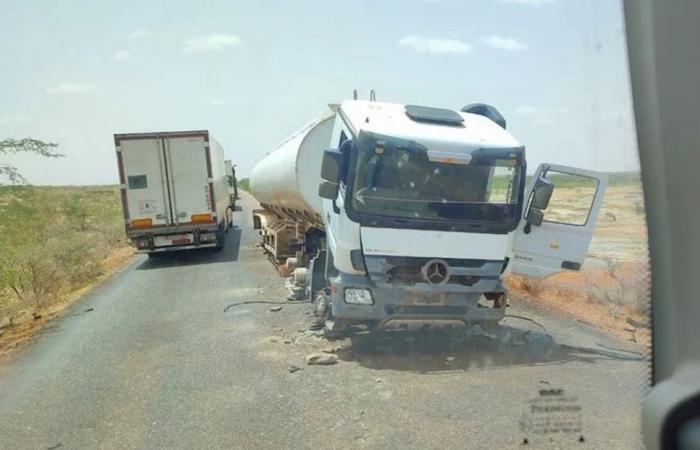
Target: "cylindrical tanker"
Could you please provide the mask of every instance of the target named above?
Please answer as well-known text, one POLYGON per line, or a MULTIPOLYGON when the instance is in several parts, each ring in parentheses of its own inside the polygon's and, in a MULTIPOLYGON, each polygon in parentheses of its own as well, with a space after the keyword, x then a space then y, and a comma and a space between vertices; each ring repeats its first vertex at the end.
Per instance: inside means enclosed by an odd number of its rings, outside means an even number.
POLYGON ((319 119, 305 126, 276 148, 255 165, 250 176, 250 189, 253 196, 265 207, 287 215, 291 212, 300 216, 322 216, 322 203, 318 193, 318 188, 321 181, 320 174, 324 151, 330 147, 334 113, 330 112, 319 119))

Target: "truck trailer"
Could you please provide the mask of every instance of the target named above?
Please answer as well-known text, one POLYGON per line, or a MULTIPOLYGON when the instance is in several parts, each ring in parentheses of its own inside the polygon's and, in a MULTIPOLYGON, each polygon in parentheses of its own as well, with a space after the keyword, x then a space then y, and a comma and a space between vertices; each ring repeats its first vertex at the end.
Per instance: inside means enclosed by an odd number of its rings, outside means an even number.
POLYGON ((505 273, 542 277, 564 270, 579 270, 587 253, 607 183, 607 174, 552 164, 541 164, 527 181, 525 149, 506 129, 506 121, 493 106, 472 103, 458 111, 447 109, 369 101, 351 100, 332 106, 329 112, 301 129, 267 155, 254 168, 250 177, 250 191, 263 207, 253 212, 254 227, 261 232, 264 249, 291 272, 293 294, 316 301, 316 309, 329 331, 340 331, 360 325, 371 329, 434 326, 478 325, 493 329, 505 315, 507 289, 502 280, 505 273), (589 197, 571 218, 561 212, 568 206, 556 191, 575 184, 586 189, 589 197), (549 204, 553 197, 559 202, 558 208, 549 204))
POLYGON ((114 138, 119 172, 121 196, 126 232, 139 253, 147 253, 151 256, 162 252, 209 247, 219 249, 223 247, 225 235, 232 223, 232 210, 223 149, 207 130, 116 134, 114 138))

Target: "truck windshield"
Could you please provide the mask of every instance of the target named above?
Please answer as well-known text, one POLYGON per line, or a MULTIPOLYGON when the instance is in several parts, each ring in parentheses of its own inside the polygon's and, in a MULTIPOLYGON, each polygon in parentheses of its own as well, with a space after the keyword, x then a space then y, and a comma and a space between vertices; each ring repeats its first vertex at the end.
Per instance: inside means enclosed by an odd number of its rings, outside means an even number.
POLYGON ((426 148, 412 142, 386 139, 365 139, 359 140, 355 166, 351 204, 354 210, 360 213, 401 218, 453 220, 501 221, 518 219, 522 175, 523 171, 522 150, 504 149, 486 149, 473 152, 471 161, 453 162, 431 160, 426 148))

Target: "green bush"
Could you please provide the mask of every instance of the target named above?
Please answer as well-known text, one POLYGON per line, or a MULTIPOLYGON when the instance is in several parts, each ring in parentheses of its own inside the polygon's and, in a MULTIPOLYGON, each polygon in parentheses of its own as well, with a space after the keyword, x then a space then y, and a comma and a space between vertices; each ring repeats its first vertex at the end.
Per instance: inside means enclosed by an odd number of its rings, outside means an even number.
POLYGON ((126 245, 118 189, 114 187, 53 188, 24 186, 0 187, 0 319, 7 318, 21 310, 41 310, 66 293, 89 284, 104 272, 103 261, 111 251, 126 245))

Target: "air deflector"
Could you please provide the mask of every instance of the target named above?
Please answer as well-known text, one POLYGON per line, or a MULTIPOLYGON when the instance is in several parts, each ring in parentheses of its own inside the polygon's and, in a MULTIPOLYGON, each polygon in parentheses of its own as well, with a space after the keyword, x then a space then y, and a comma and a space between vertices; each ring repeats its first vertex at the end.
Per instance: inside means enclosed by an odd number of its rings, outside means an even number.
POLYGON ((405 110, 408 117, 415 121, 457 126, 461 125, 464 121, 463 117, 455 111, 441 108, 436 108, 414 105, 406 105, 405 110))

